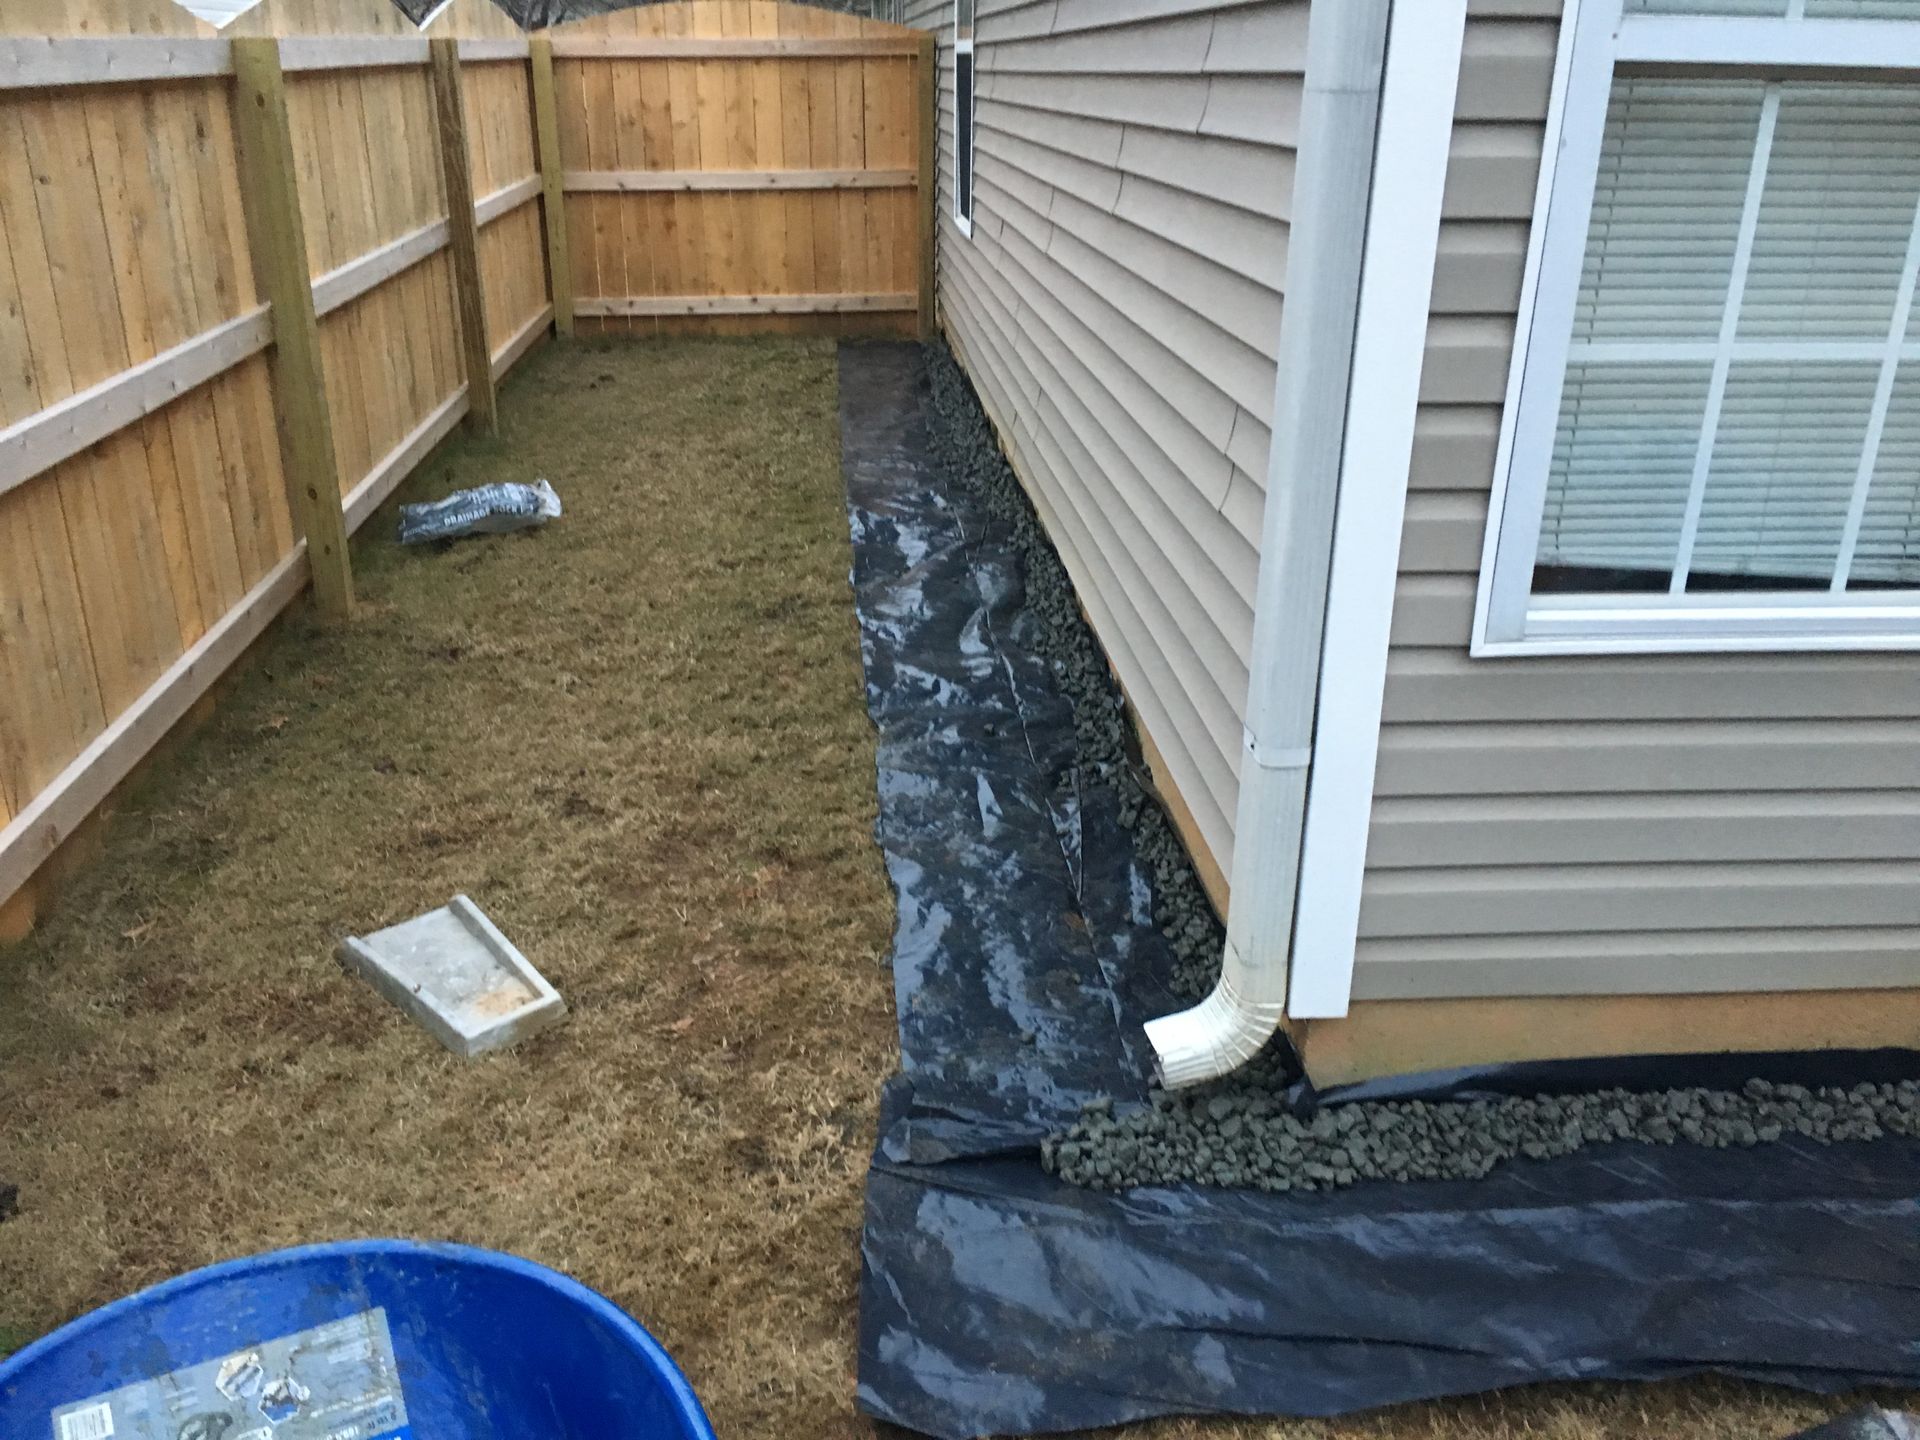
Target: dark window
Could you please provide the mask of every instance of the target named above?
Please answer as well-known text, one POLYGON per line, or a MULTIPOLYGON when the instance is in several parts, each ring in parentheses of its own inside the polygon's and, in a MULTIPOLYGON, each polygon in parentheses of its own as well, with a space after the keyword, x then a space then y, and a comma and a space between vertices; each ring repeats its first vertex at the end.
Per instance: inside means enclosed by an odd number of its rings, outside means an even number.
POLYGON ((970 47, 956 51, 956 128, 955 137, 956 159, 956 215, 970 227, 973 216, 974 55, 970 47))

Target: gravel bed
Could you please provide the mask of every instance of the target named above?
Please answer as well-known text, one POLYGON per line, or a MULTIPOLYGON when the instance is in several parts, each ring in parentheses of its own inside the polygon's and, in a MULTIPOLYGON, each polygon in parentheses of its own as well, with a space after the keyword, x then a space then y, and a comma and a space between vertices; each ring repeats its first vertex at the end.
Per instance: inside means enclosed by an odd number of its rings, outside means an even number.
POLYGON ((1380 1102, 1327 1107, 1305 1120, 1289 1113, 1273 1093, 1245 1086, 1188 1095, 1157 1092, 1146 1110, 1116 1117, 1109 1102, 1097 1102, 1066 1135, 1046 1142, 1042 1157, 1049 1170, 1074 1183, 1107 1190, 1183 1181, 1275 1191, 1317 1191, 1372 1180, 1477 1179, 1510 1159, 1564 1156, 1589 1145, 1625 1141, 1656 1145, 1687 1143, 1714 1149, 1754 1146, 1795 1134, 1820 1144, 1876 1140, 1887 1133, 1920 1137, 1920 1081, 1814 1089, 1753 1079, 1738 1092, 1691 1088, 1645 1093, 1607 1090, 1575 1095, 1454 1102, 1380 1102))
POLYGON ((1085 781, 1114 789, 1121 819, 1133 832, 1137 855, 1152 875, 1155 919, 1175 951, 1177 965, 1171 984, 1177 994, 1197 1000, 1209 993, 1217 978, 1225 936, 1187 854, 1158 800, 1144 786, 1133 761, 1123 697, 1080 609, 1071 580, 1003 453, 970 383, 943 343, 927 347, 934 405, 928 445, 941 470, 964 484, 994 517, 1010 526, 1023 567, 1028 606, 1041 623, 1040 654, 1049 661, 1073 710, 1085 781))

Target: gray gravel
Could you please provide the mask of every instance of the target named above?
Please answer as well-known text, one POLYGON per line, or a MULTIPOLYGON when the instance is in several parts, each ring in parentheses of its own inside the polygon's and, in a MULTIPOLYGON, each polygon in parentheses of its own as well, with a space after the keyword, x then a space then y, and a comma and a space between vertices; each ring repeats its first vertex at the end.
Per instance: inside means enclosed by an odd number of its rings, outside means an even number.
POLYGON ((1152 796, 1135 764, 1122 695, 1080 609, 1071 580, 1005 458, 969 382, 943 343, 927 347, 934 405, 929 448, 942 469, 964 483, 995 518, 1010 526, 1023 567, 1029 608, 1041 623, 1040 654, 1051 664, 1074 713, 1080 759, 1088 782, 1114 788, 1122 822, 1133 831, 1136 853, 1152 877, 1156 922, 1169 939, 1178 963, 1171 983, 1177 994, 1197 1000, 1208 993, 1217 979, 1224 935, 1187 854, 1158 800, 1152 796))
POLYGON ((1714 1149, 1754 1146, 1795 1134, 1821 1144, 1870 1141, 1889 1133, 1920 1137, 1920 1081, 1814 1089, 1753 1079, 1740 1091, 1677 1089, 1648 1093, 1608 1090, 1575 1095, 1457 1102, 1377 1102, 1324 1108, 1307 1120, 1294 1117, 1273 1093, 1243 1086, 1186 1094, 1156 1093, 1145 1110, 1116 1116, 1109 1101, 1090 1107, 1066 1135, 1047 1141, 1042 1154, 1047 1168, 1072 1183, 1110 1190, 1180 1181, 1278 1191, 1318 1191, 1373 1180, 1477 1179, 1509 1160, 1561 1157, 1589 1145, 1626 1141, 1657 1145, 1691 1144, 1714 1149))

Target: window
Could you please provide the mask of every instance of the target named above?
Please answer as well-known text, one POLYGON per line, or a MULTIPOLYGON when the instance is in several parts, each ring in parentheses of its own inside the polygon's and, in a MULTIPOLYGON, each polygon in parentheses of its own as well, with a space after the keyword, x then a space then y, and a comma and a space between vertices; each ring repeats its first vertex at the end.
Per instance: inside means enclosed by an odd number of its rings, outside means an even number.
POLYGON ((1581 0, 1569 6, 1550 131, 1558 131, 1558 158, 1540 184, 1547 215, 1534 238, 1476 625, 1476 653, 1920 647, 1920 319, 1913 301, 1920 262, 1920 0, 1581 0))
POLYGON ((975 75, 974 42, 974 0, 955 0, 955 215, 958 226, 969 237, 972 233, 973 207, 975 75))

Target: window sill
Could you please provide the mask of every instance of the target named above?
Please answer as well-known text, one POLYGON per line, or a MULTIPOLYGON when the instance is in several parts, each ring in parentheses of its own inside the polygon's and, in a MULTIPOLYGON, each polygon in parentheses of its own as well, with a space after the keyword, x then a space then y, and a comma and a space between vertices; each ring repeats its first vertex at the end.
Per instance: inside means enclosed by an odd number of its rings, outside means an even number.
POLYGON ((1904 595, 1897 603, 1841 605, 1824 595, 1775 599, 1764 605, 1675 604, 1664 596, 1620 597, 1601 603, 1589 595, 1543 605, 1538 598, 1526 617, 1522 635, 1500 639, 1489 635, 1484 620, 1477 627, 1469 652, 1477 658, 1553 655, 1732 653, 1882 652, 1920 650, 1920 603, 1904 595))
POLYGON ((974 233, 974 226, 972 221, 965 217, 955 215, 952 222, 962 235, 971 240, 974 233))

